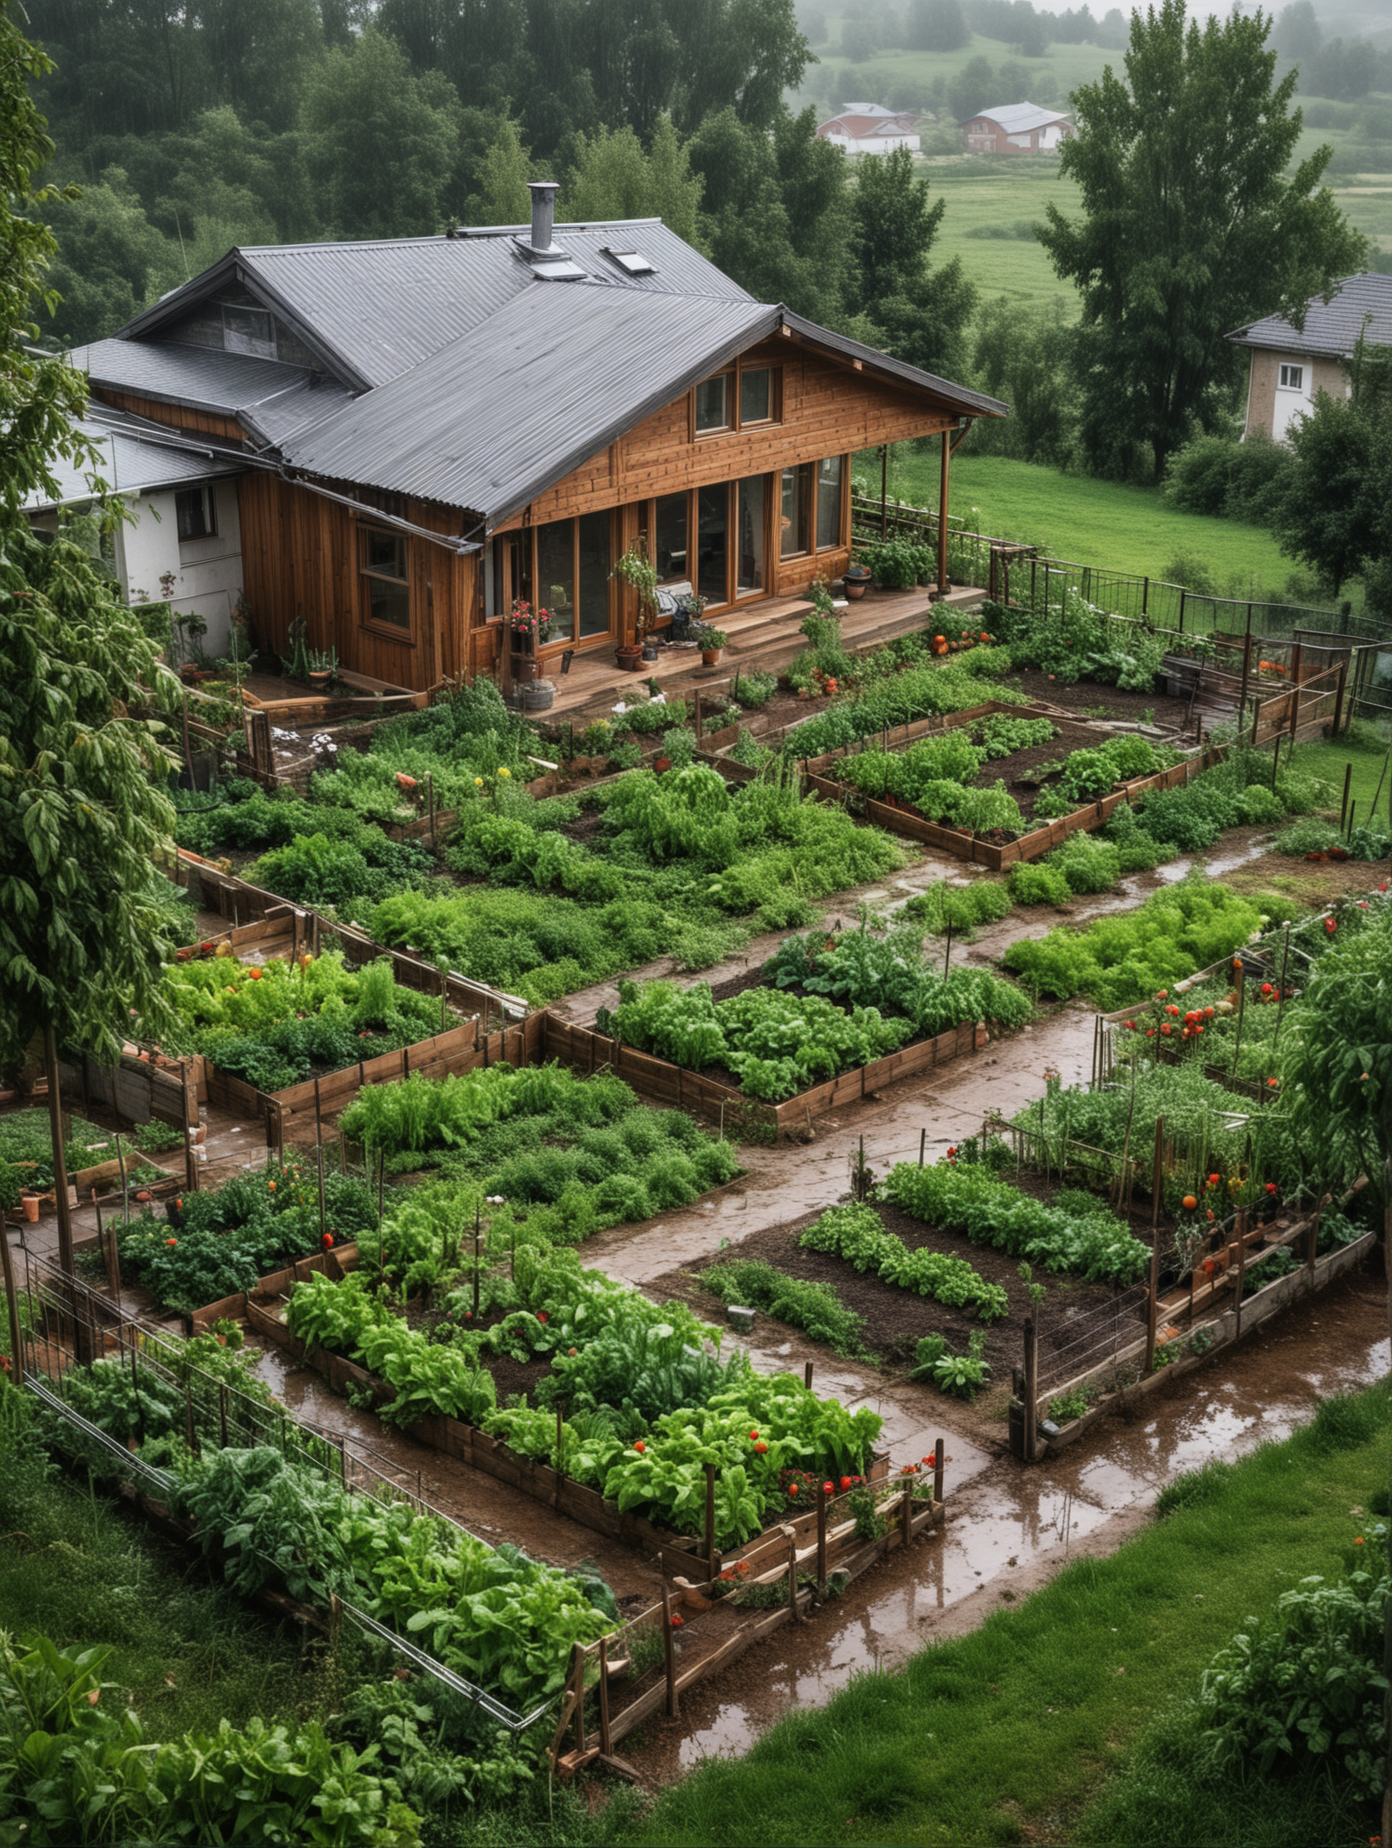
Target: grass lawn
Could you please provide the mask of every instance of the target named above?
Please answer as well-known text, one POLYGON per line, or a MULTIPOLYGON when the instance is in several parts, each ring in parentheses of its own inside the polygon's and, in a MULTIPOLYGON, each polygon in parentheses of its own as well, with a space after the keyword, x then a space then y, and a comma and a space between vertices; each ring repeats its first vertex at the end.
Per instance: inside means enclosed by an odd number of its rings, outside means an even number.
POLYGON ((1323 1406, 1315 1424, 1233 1466, 1210 1465, 1171 1496, 1180 1505, 1105 1561, 1079 1561, 1015 1609, 999 1611, 973 1634, 927 1648, 901 1673, 867 1672, 823 1709, 796 1712, 778 1725, 742 1760, 712 1760, 662 1796, 652 1814, 625 1839, 650 1844, 798 1844, 829 1841, 966 1845, 1028 1841, 1219 1842, 1279 1848, 1366 1838, 1377 1824, 1354 1802, 1326 1796, 1320 1783, 1201 1785, 1192 1770, 1194 1739, 1133 1773, 1127 1759, 1159 1714, 1194 1688, 1200 1672, 1252 1613, 1271 1612, 1278 1596, 1308 1574, 1336 1575, 1371 1498, 1386 1487, 1392 1447, 1392 1400, 1385 1386, 1323 1406), (1106 1810, 1078 1821, 1113 1779, 1106 1810))
MULTIPOLYGON (((1221 594, 1246 596, 1281 590, 1294 567, 1263 528, 1181 512, 1170 506, 1155 488, 1101 481, 1007 458, 972 456, 969 436, 951 464, 951 511, 990 536, 1036 543, 1064 560, 1163 578, 1181 553, 1203 561, 1221 594)), ((892 452, 890 494, 928 506, 936 506, 939 462, 935 451, 915 452, 905 444, 892 452)), ((853 468, 878 494, 880 475, 878 450, 858 454, 853 468)))
POLYGON ((1335 740, 1319 740, 1295 747, 1296 769, 1322 776, 1334 789, 1336 810, 1341 800, 1347 765, 1354 764, 1349 798, 1356 804, 1355 826, 1369 822, 1373 815, 1373 800, 1381 780, 1376 812, 1383 828, 1389 827, 1389 786, 1392 782, 1392 765, 1383 773, 1388 760, 1388 741, 1378 741, 1371 726, 1359 725, 1351 736, 1343 736, 1335 740))

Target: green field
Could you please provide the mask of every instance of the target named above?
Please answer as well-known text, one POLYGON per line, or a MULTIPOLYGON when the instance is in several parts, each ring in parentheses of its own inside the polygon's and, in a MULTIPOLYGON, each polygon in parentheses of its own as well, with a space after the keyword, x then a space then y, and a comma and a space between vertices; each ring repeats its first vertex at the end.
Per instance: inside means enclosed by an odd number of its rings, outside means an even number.
MULTIPOLYGON (((1002 457, 972 457, 969 436, 951 465, 951 512, 988 536, 1033 543, 1070 562, 1164 578, 1180 554, 1202 559, 1222 595, 1254 596, 1283 589, 1293 568, 1267 532, 1255 526, 1176 511, 1155 488, 1106 482, 1002 457)), ((935 450, 915 452, 905 444, 892 453, 890 496, 936 506, 939 462, 935 450)), ((854 472, 879 487, 879 451, 867 451, 856 457, 854 472)))

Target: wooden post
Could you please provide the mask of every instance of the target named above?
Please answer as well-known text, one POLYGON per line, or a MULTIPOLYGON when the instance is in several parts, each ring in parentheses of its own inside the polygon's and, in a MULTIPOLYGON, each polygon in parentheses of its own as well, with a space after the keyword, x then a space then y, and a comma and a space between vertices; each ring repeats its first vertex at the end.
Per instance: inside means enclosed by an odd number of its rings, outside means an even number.
POLYGON ((1309 1289, 1313 1292, 1319 1230, 1324 1203, 1322 1199, 1317 1207, 1307 1234, 1306 1270, 1309 1289))
POLYGON ((1240 688, 1238 730, 1240 735, 1244 727, 1246 702, 1248 695, 1252 654, 1252 642, 1250 625, 1251 619, 1251 607, 1249 603, 1248 612, 1248 627, 1244 647, 1241 682, 1240 688))
POLYGON ((817 1581, 819 1593, 824 1593, 827 1573, 827 1489, 825 1480, 818 1484, 817 1499, 817 1581))
POLYGON ((1147 1349, 1145 1370, 1147 1378, 1152 1371, 1157 1337, 1158 1309, 1158 1254, 1159 1232, 1158 1226, 1163 1180, 1163 1154, 1164 1120, 1162 1116, 1156 1120, 1152 1180, 1152 1240, 1147 1317, 1147 1349))
POLYGON ((1239 1209, 1236 1216, 1236 1224, 1238 1247, 1235 1311, 1235 1336, 1240 1337, 1247 1246, 1246 1242, 1249 1214, 1246 1207, 1239 1209))
POLYGON ((677 1718, 679 1714, 679 1698, 676 1679, 675 1650, 670 1593, 664 1584, 661 1592, 663 1636, 666 1683, 666 1712, 668 1718, 677 1718))
POLYGON ((882 486, 881 501, 882 505, 881 522, 881 537, 882 541, 887 535, 887 522, 888 518, 887 499, 888 443, 882 445, 882 486))
POLYGON ((791 1524, 785 1527, 788 1544, 788 1563, 787 1567, 788 1599, 792 1619, 795 1623, 801 1621, 797 1598, 797 1551, 796 1530, 791 1524))
POLYGON ((577 1642, 572 1645, 572 1673, 574 1677, 577 1695, 575 1713, 575 1730, 576 1750, 582 1754, 585 1750, 584 1702, 584 1646, 577 1642))
POLYGON ((697 688, 695 692, 694 711, 694 726, 695 734, 698 744, 703 740, 703 718, 701 689, 697 688))
POLYGON ((1303 650, 1303 644, 1297 641, 1293 646, 1291 680, 1291 709, 1290 732, 1292 748, 1294 746, 1299 723, 1301 674, 1303 650))
POLYGON ((946 597, 948 589, 947 563, 948 508, 949 498, 949 471, 951 448, 949 431, 943 430, 941 440, 940 490, 939 500, 937 573, 938 577, 938 591, 940 600, 946 597))
POLYGON ((945 1438, 940 1435, 935 1443, 933 1455, 934 1463, 934 1504, 941 1506, 945 1499, 945 1438))
POLYGON ((220 1438, 221 1448, 226 1449, 228 1440, 227 1420, 228 1390, 226 1384, 219 1384, 219 1404, 220 1438))
POLYGON ((1034 1314, 1026 1318, 1024 1326, 1025 1392, 1025 1461, 1032 1462, 1036 1460, 1037 1445, 1038 1357, 1037 1330, 1034 1314))
POLYGON ((563 1473, 563 1445, 564 1437, 563 1426, 564 1416, 562 1404, 558 1401, 556 1408, 556 1454, 555 1469, 556 1483, 553 1504, 559 1510, 560 1498, 560 1486, 563 1473))
POLYGON ((433 773, 427 772, 426 780, 429 823, 429 827, 432 849, 438 848, 436 816, 436 808, 433 787, 433 773))
POLYGON ((1347 818, 1352 775, 1354 766, 1351 759, 1347 764, 1343 787, 1339 826, 1340 832, 1343 832, 1347 818))
POLYGON ((61 1100, 55 1031, 51 1019, 45 1023, 43 1034, 45 1072, 47 1083, 58 1223, 59 1255, 60 1268, 70 1277, 74 1274, 73 1234, 69 1203, 61 1100))
POLYGON ((809 1360, 805 1363, 804 1374, 804 1382, 806 1390, 811 1391, 812 1387, 814 1369, 814 1365, 813 1361, 809 1360))
POLYGON ((189 1133, 190 1126, 196 1127, 198 1114, 195 1100, 190 1097, 188 1065, 185 1059, 181 1064, 184 1099, 184 1129, 185 1185, 188 1192, 198 1191, 198 1163, 194 1142, 189 1133), (194 1120, 191 1126, 190 1117, 194 1120))
POLYGON ((708 1580, 713 1581, 716 1575, 715 1520, 715 1464, 707 1462, 705 1466, 705 1544, 708 1580))
POLYGON ((598 1643, 599 1671, 598 1692, 600 1739, 601 1753, 606 1757, 611 1754, 612 1746, 610 1727, 608 1679, 608 1636, 602 1636, 598 1643))
POLYGON ((1347 657, 1339 663, 1336 691, 1336 699, 1332 730, 1332 736, 1339 734, 1344 705, 1345 683, 1348 661, 1347 657))
POLYGON ((919 1158, 918 1165, 920 1169, 924 1166, 925 1160, 926 1138, 926 1126, 921 1129, 919 1158))
POLYGON ((8 1229, 0 1216, 0 1260, 3 1264, 3 1280, 6 1293, 11 1347, 12 1376, 14 1384, 22 1385, 24 1378, 23 1348, 18 1308, 18 1299, 8 1229))
POLYGON ((902 1544, 906 1549, 912 1537, 912 1497, 910 1479, 906 1477, 901 1481, 901 1506, 900 1511, 902 1544))

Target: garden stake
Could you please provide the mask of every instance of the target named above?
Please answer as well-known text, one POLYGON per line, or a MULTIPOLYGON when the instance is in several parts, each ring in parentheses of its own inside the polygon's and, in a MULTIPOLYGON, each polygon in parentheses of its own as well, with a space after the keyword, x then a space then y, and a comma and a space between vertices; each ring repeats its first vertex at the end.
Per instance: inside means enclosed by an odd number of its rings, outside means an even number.
POLYGON ((947 921, 946 944, 944 967, 944 978, 948 975, 951 954, 953 929, 950 915, 947 921))
POLYGON ((1287 969, 1290 943, 1291 926, 1287 924, 1285 932, 1282 961, 1278 992, 1278 1011, 1275 1031, 1273 1037, 1272 1048, 1273 1058, 1278 1043, 1281 1029, 1286 986, 1287 969))
POLYGON ((1356 800, 1350 806, 1348 820, 1348 836, 1351 838, 1354 825, 1354 817, 1357 805, 1356 800))
POLYGON ((820 1596, 825 1594, 827 1558, 827 1486, 824 1480, 817 1488, 817 1583, 820 1596))
POLYGON ((120 1132, 115 1132, 114 1138, 116 1145, 122 1189, 123 1217, 124 1224, 128 1228, 130 1223, 129 1206, 129 1192, 127 1170, 120 1132))
POLYGON ((436 849, 438 845, 436 827, 436 811, 433 787, 433 774, 428 771, 426 777, 429 825, 432 849, 436 849))
MULTIPOLYGON (((1247 984, 1241 959, 1237 959, 1237 977, 1238 997, 1237 1018, 1232 1066, 1232 1072, 1235 1077, 1240 1052, 1245 1014, 1245 999, 1247 984)), ((1207 1170, 1207 1151, 1205 1146, 1205 1174, 1207 1170)))
POLYGON ((602 1755, 607 1758, 612 1753, 612 1742, 610 1730, 608 1672, 608 1636, 602 1636, 598 1642, 599 1670, 598 1688, 600 1741, 602 1755))
POLYGON ((944 1500, 945 1458, 945 1438, 940 1435, 935 1442, 933 1454, 934 1464, 934 1485, 933 1494, 935 1503, 940 1506, 944 1500))
POLYGON ((810 1392, 812 1388, 814 1365, 813 1361, 809 1360, 805 1363, 804 1376, 804 1380, 805 1388, 810 1392))
POLYGON ((1375 814, 1381 793, 1383 782, 1388 770, 1389 764, 1392 759, 1392 746, 1390 746, 1384 760, 1370 808, 1370 814, 1375 814))
POLYGON ((670 1594, 665 1585, 661 1589, 664 1651, 667 1695, 666 1700, 667 1717, 676 1718, 679 1712, 679 1698, 676 1680, 675 1657, 675 1638, 673 1632, 670 1594))
POLYGON ((792 1525, 786 1525, 785 1530, 788 1541, 788 1602, 794 1623, 802 1621, 797 1600, 797 1583, 796 1579, 797 1553, 796 1530, 792 1525))
POLYGON ((226 1449, 228 1436, 227 1431, 227 1418, 228 1390, 225 1384, 219 1384, 220 1448, 226 1449))
POLYGON ((556 1407, 556 1459, 555 1470, 557 1482, 554 1504, 558 1509, 560 1498, 560 1481, 563 1475, 563 1405, 559 1400, 556 1407))
POLYGON ((921 1129, 919 1158, 918 1165, 920 1169, 924 1166, 926 1142, 926 1126, 921 1129))
POLYGON ((901 1486, 901 1538, 906 1549, 912 1537, 912 1498, 909 1483, 906 1479, 901 1486))
POLYGON ((1343 832, 1348 813, 1350 789, 1354 766, 1351 759, 1346 766, 1342 797, 1339 827, 1341 832, 1343 832))
MULTIPOLYGON (((475 1232, 473 1310, 475 1322, 478 1318, 480 1305, 480 1253, 481 1209, 476 1203, 476 1223, 475 1232)), ((515 1232, 514 1234, 514 1255, 515 1253, 515 1232)))

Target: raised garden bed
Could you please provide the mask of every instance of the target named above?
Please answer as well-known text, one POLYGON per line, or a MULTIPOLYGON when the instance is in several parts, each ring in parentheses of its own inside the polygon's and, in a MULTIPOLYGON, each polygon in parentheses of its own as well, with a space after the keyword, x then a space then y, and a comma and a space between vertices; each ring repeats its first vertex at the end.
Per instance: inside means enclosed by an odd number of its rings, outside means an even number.
MULTIPOLYGON (((844 803, 876 825, 996 872, 1019 862, 1037 859, 1064 843, 1072 834, 1101 827, 1122 806, 1155 791, 1181 786, 1222 759, 1226 750, 1218 745, 1154 775, 1132 779, 1097 800, 1009 840, 988 840, 929 820, 901 806, 867 797, 836 775, 836 766, 848 753, 836 752, 804 762, 804 787, 825 799, 844 803)), ((1060 725, 1057 715, 1033 706, 1010 706, 995 701, 938 719, 922 719, 897 730, 885 742, 901 748, 925 737, 963 728, 995 713, 1005 717, 1048 719, 1060 725)), ((1075 726, 1067 743, 1074 743, 1088 736, 1075 726)))

